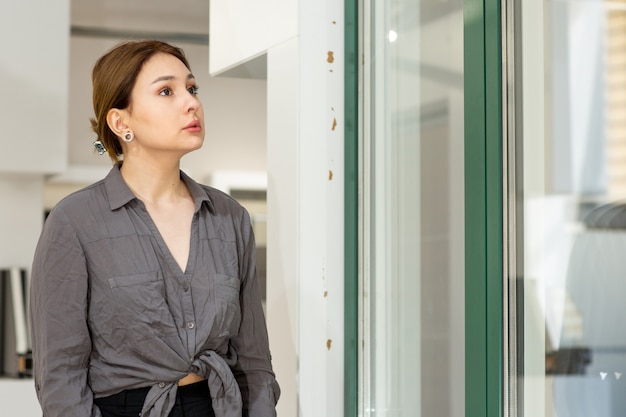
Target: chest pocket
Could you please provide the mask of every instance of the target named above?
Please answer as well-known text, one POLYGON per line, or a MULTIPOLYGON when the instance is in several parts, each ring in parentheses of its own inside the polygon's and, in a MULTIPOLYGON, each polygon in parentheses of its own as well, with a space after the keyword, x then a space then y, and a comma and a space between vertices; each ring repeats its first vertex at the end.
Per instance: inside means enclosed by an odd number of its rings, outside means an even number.
POLYGON ((149 339, 176 336, 177 330, 166 299, 164 282, 160 271, 142 274, 109 278, 108 282, 114 297, 117 307, 115 315, 116 321, 127 328, 130 336, 138 341, 149 339))

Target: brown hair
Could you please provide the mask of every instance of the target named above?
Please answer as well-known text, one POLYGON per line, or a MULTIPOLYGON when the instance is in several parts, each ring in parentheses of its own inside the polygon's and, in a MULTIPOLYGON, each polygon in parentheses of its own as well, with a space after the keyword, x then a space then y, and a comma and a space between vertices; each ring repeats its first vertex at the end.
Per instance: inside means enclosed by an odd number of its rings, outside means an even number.
POLYGON ((113 108, 126 109, 130 104, 131 93, 136 81, 137 77, 143 66, 152 56, 158 53, 164 53, 172 55, 177 58, 190 70, 190 66, 182 49, 158 40, 146 40, 144 41, 129 41, 118 45, 101 57, 96 63, 92 72, 93 96, 93 105, 95 117, 90 119, 93 131, 97 134, 98 138, 107 150, 111 159, 115 164, 123 153, 119 138, 111 131, 106 120, 109 110, 113 108))

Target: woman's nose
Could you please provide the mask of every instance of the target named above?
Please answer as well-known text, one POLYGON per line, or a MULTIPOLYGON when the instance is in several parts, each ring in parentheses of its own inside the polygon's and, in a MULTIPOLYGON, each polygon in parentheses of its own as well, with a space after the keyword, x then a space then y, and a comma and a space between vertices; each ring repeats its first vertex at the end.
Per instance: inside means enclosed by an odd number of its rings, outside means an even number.
POLYGON ((200 108, 201 104, 201 103, 197 95, 191 94, 189 96, 189 101, 187 104, 187 112, 194 112, 200 108))

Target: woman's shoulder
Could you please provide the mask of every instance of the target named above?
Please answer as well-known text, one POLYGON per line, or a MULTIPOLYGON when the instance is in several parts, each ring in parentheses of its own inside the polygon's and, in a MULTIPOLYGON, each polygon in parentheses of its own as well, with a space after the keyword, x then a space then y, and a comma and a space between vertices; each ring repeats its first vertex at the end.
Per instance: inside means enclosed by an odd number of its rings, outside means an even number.
POLYGON ((94 206, 105 203, 106 199, 104 193, 104 179, 72 192, 62 198, 55 204, 49 215, 63 213, 70 217, 79 216, 86 213, 94 208, 94 206))

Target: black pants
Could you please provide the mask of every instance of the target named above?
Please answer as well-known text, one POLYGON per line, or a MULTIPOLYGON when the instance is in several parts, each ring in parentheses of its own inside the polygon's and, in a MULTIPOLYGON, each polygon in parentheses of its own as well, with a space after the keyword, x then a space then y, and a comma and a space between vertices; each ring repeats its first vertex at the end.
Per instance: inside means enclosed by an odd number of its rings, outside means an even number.
MULTIPOLYGON (((206 380, 201 382, 178 387, 175 405, 168 417, 215 417, 212 407, 211 398, 206 380)), ((135 417, 139 416, 143 406, 144 401, 150 388, 146 387, 132 390, 127 390, 111 396, 100 398, 94 400, 95 404, 99 407, 103 417, 135 417)))

